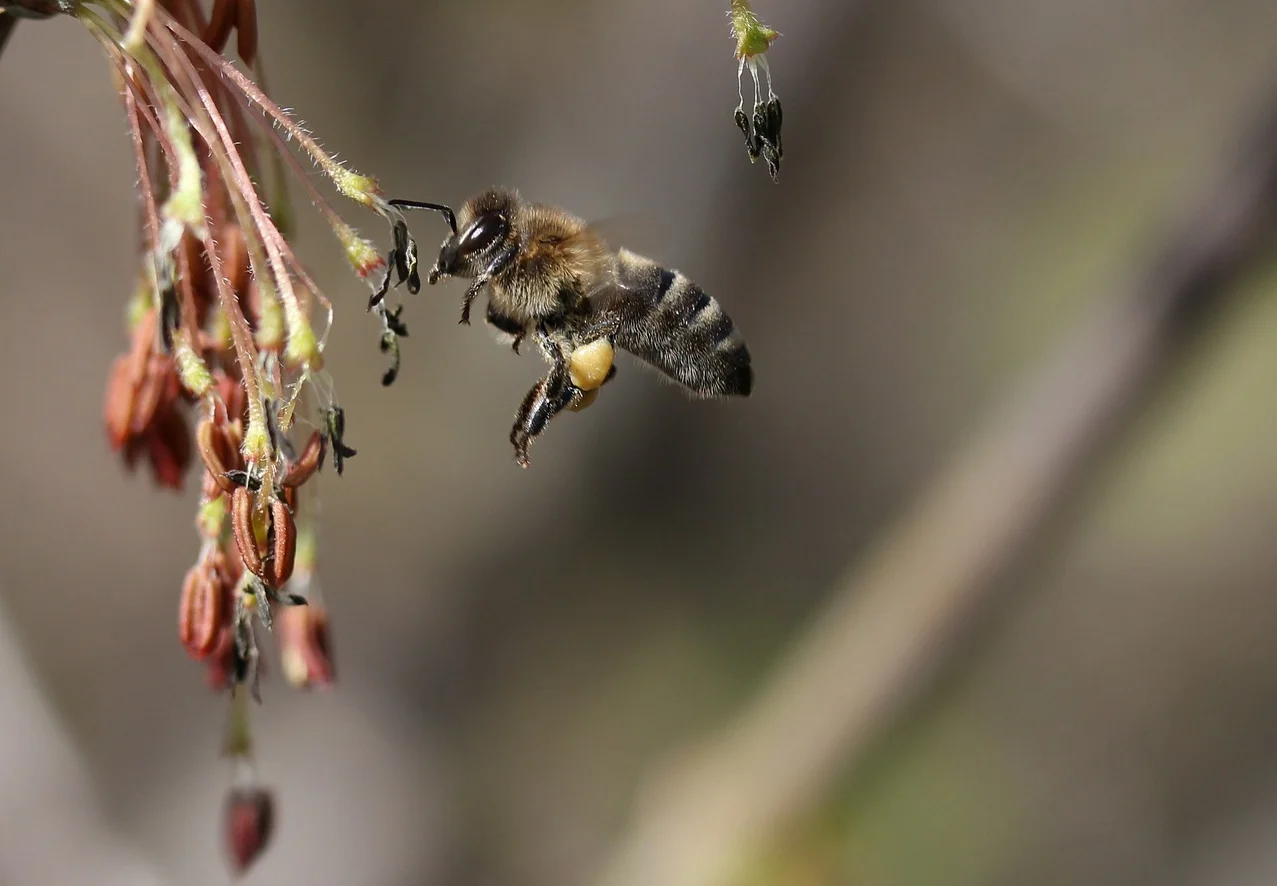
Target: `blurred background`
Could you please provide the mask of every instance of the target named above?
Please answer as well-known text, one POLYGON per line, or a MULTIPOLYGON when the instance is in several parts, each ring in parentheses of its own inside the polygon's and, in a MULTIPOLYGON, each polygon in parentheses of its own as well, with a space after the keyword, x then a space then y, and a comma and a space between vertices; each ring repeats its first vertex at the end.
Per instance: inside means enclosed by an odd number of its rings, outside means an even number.
MULTIPOLYGON (((495 182, 613 227, 626 245, 684 271, 722 301, 749 340, 758 380, 749 402, 695 404, 628 363, 592 410, 556 421, 519 471, 506 440, 513 411, 543 367, 456 323, 460 284, 407 293, 403 372, 387 390, 365 291, 301 199, 298 250, 339 308, 328 356, 358 453, 341 480, 326 472, 320 579, 334 619, 338 691, 301 696, 269 677, 255 719, 261 777, 279 797, 278 833, 249 883, 551 885, 591 882, 635 817, 634 799, 654 770, 730 722, 840 588, 840 576, 889 528, 1003 397, 1140 268, 1170 220, 1200 190, 1277 78, 1277 3, 1256 0, 757 0, 757 11, 783 34, 767 56, 787 114, 780 185, 748 161, 733 121, 736 70, 722 2, 275 0, 258 4, 269 88, 336 152, 396 196, 454 203, 495 182)), ((1277 308, 1275 271, 1257 274, 1066 511, 1003 582, 996 614, 944 667, 941 684, 762 848, 758 884, 901 886, 985 884, 1277 884, 1277 308)), ((199 547, 191 522, 199 484, 174 497, 125 472, 105 446, 100 401, 136 272, 133 157, 105 58, 77 23, 23 23, 0 58, 0 363, 5 377, 0 550, 0 883, 225 883, 217 829, 229 768, 218 757, 224 709, 174 638, 178 584, 199 547)), ((411 219, 425 253, 444 235, 438 218, 411 219)), ((384 241, 378 218, 346 213, 384 241)))

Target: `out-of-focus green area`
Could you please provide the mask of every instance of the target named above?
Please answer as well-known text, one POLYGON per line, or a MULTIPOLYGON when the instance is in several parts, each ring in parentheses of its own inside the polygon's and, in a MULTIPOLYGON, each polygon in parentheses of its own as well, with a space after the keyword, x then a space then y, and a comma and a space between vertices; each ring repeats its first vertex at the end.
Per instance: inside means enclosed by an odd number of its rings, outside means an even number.
MULTIPOLYGON (((375 320, 328 233, 299 200, 299 251, 339 308, 328 357, 358 453, 341 479, 325 474, 321 581, 334 616, 339 692, 299 697, 270 677, 256 719, 261 773, 281 802, 278 841, 253 874, 259 882, 556 886, 587 880, 624 830, 646 775, 733 717, 853 564, 997 402, 1096 306, 1117 296, 1226 152, 1277 76, 1277 5, 1257 0, 931 0, 757 0, 754 7, 783 34, 768 56, 785 109, 785 163, 778 186, 748 162, 731 118, 737 91, 723 2, 259 2, 268 86, 334 149, 396 196, 455 203, 495 182, 601 220, 623 219, 627 245, 684 271, 722 301, 750 341, 758 382, 748 403, 692 404, 627 361, 594 408, 556 420, 520 472, 506 440, 514 409, 543 368, 456 324, 461 286, 428 287, 408 300, 403 371, 383 390, 375 320)), ((1277 352, 1277 272, 1264 267, 1003 588, 999 608, 921 707, 750 866, 757 886, 974 886, 978 884, 1247 884, 1277 880, 1277 352)), ((103 57, 79 26, 66 21, 21 26, 0 60, 0 167, 9 171, 0 210, 0 347, 8 448, 0 470, 0 589, 35 670, 88 760, 108 821, 177 883, 223 883, 214 828, 227 771, 217 758, 222 711, 173 637, 178 582, 195 553, 195 482, 180 501, 122 473, 102 439, 100 398, 136 270, 132 156, 103 57)), ((411 220, 425 253, 445 233, 437 218, 411 220)), ((55 831, 22 852, 74 851, 74 840, 55 831)), ((347 218, 380 236, 380 220, 352 209, 347 218)))

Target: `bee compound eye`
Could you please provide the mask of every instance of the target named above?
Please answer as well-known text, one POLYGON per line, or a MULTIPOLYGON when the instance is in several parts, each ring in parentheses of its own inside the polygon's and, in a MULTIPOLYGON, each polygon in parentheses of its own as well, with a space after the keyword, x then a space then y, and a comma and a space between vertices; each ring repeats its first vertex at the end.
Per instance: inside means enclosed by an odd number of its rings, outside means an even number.
POLYGON ((462 257, 486 249, 499 239, 505 235, 507 228, 506 222, 499 214, 490 213, 481 216, 475 220, 463 235, 458 246, 458 252, 462 257))

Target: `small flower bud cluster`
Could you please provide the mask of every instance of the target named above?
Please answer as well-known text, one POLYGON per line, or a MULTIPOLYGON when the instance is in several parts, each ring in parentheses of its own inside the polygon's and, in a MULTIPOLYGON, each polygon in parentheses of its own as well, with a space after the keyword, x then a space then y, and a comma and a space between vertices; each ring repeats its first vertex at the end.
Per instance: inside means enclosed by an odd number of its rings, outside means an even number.
POLYGON ((158 312, 151 307, 132 325, 130 350, 116 358, 109 373, 105 405, 105 424, 111 449, 122 453, 126 465, 132 469, 140 458, 149 462, 156 484, 177 490, 181 490, 192 452, 188 422, 184 410, 185 400, 175 362, 162 352, 158 332, 158 312))

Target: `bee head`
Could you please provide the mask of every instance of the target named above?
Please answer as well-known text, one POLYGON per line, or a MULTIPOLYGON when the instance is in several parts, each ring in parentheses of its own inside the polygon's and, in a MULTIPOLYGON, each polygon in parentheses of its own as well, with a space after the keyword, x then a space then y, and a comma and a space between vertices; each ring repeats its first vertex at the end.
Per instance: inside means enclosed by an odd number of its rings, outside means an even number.
POLYGON ((493 189, 465 203, 459 214, 458 226, 442 244, 438 259, 429 274, 429 282, 433 284, 442 278, 454 276, 470 278, 478 277, 487 269, 497 254, 506 249, 513 237, 511 220, 515 207, 513 195, 493 189))

